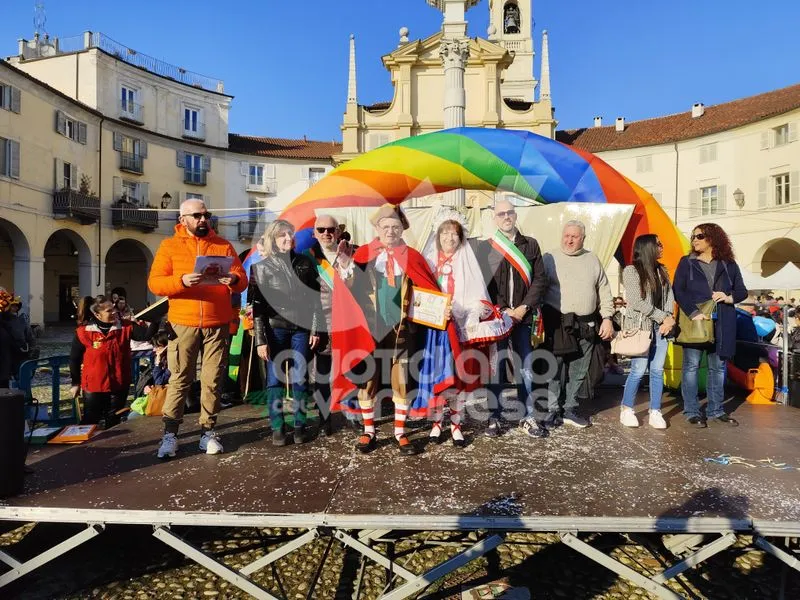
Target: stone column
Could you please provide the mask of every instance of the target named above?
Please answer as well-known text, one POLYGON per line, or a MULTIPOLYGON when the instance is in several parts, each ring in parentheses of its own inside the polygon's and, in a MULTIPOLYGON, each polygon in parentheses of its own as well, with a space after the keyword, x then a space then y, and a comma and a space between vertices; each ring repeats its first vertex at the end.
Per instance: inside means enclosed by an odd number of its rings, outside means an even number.
MULTIPOLYGON (((441 43, 440 54, 443 62, 445 79, 444 108, 444 128, 462 127, 465 125, 465 110, 466 98, 464 82, 466 64, 469 57, 469 39, 443 39, 441 43)), ((465 204, 465 194, 463 189, 447 193, 444 198, 445 203, 462 208, 465 204)))
POLYGON ((31 323, 44 324, 44 265, 45 261, 44 257, 26 258, 16 257, 14 261, 14 289, 24 302, 23 311, 27 313, 31 323))

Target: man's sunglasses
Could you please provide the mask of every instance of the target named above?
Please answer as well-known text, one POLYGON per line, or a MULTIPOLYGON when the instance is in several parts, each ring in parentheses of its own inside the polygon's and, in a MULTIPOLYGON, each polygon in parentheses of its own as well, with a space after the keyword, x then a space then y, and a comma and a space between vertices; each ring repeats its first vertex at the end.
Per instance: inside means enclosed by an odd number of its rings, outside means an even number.
POLYGON ((337 231, 337 227, 316 227, 316 229, 317 233, 324 234, 324 233, 333 234, 337 231))
POLYGON ((693 240, 695 239, 699 240, 703 240, 706 239, 706 235, 703 233, 698 233, 700 234, 695 234, 691 236, 692 241, 693 240))
POLYGON ((212 213, 208 212, 197 212, 193 213, 187 213, 180 216, 190 216, 196 220, 200 220, 204 218, 209 221, 212 217, 212 213))
POLYGON ((510 210, 506 211, 503 211, 495 213, 495 216, 501 218, 514 216, 517 212, 514 210, 510 210))

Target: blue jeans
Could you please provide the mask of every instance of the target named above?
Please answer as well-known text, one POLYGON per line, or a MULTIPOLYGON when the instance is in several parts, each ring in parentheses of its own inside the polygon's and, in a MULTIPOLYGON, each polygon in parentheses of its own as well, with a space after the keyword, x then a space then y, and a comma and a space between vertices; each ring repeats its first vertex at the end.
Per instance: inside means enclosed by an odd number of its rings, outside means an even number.
MULTIPOLYGON (((682 379, 681 388, 684 406, 684 415, 688 418, 701 416, 698 398, 698 372, 700 363, 704 350, 683 347, 682 379)), ((723 406, 726 365, 726 361, 720 358, 716 352, 708 352, 707 398, 706 417, 712 419, 725 414, 723 406)))
POLYGON ((309 332, 305 330, 295 330, 280 328, 272 328, 266 333, 270 355, 266 380, 270 419, 273 431, 283 427, 283 402, 286 397, 286 375, 284 369, 285 361, 289 362, 289 376, 294 404, 295 426, 306 424, 306 401, 308 397, 308 361, 310 353, 309 342, 309 332))
POLYGON ((649 388, 650 400, 649 409, 654 410, 660 410, 664 384, 663 375, 663 370, 668 347, 668 340, 661 335, 658 330, 658 325, 653 325, 651 345, 647 356, 631 358, 631 368, 624 387, 622 405, 633 409, 638 390, 645 373, 649 369, 649 388))
POLYGON ((490 412, 489 419, 500 420, 502 409, 500 401, 504 385, 499 381, 505 369, 505 359, 510 359, 513 365, 513 370, 516 378, 517 394, 517 400, 525 406, 525 415, 520 414, 519 417, 525 416, 531 413, 532 408, 530 402, 533 383, 533 376, 530 363, 529 356, 533 350, 531 343, 531 324, 520 323, 513 328, 509 337, 497 343, 498 361, 497 376, 492 378, 487 385, 487 399, 490 412))
POLYGON ((548 383, 548 410, 550 414, 556 414, 560 412, 560 402, 563 393, 563 407, 565 415, 576 415, 579 407, 577 396, 588 374, 594 347, 594 342, 580 338, 579 343, 580 353, 575 355, 555 357, 557 368, 555 375, 548 383))

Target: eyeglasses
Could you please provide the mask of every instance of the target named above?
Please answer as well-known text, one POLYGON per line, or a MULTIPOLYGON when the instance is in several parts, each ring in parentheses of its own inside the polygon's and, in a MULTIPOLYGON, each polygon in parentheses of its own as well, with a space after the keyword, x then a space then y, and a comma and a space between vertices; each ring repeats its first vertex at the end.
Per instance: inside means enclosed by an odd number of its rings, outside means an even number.
POLYGON ((496 211, 495 216, 500 218, 511 217, 515 215, 516 215, 516 211, 512 209, 512 210, 497 212, 496 211))
POLYGON ((333 234, 337 231, 337 227, 316 227, 316 232, 322 234, 327 233, 332 235, 333 234))
POLYGON ((661 241, 657 241, 656 244, 659 247, 663 247, 663 243, 661 241))
POLYGON ((691 237, 692 240, 696 239, 698 240, 702 240, 706 239, 706 235, 704 233, 701 233, 697 234, 693 234, 691 237))
POLYGON ((210 221, 212 217, 212 213, 208 212, 196 212, 194 213, 189 213, 180 215, 183 217, 190 216, 196 220, 202 220, 204 217, 208 221, 210 221))
POLYGON ((384 232, 399 232, 403 231, 403 226, 401 225, 385 225, 380 227, 380 230, 384 232))

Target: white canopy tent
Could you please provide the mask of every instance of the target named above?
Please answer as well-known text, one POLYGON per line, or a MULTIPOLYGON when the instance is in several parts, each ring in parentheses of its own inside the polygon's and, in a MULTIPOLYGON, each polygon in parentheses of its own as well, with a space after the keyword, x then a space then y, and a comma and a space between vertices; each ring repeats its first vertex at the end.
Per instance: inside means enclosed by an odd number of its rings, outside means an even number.
POLYGON ((789 262, 777 272, 767 277, 762 277, 744 269, 741 269, 744 282, 748 290, 800 290, 800 269, 794 263, 789 262))

